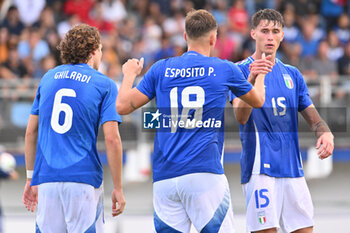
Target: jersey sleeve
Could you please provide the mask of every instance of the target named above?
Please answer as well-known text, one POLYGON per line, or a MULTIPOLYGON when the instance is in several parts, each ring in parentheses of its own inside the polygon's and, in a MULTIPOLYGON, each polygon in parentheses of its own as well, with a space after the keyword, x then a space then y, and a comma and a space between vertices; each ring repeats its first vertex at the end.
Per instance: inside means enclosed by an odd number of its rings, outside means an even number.
POLYGON ((152 66, 144 76, 140 83, 138 84, 136 88, 141 92, 144 94, 151 100, 155 97, 156 93, 156 78, 157 78, 160 71, 160 62, 157 62, 152 66))
POLYGON ((34 115, 39 115, 39 108, 40 94, 41 84, 39 84, 36 94, 31 110, 31 114, 34 115))
POLYGON ((109 83, 108 89, 102 103, 101 110, 101 114, 100 123, 101 125, 108 121, 117 121, 121 123, 122 121, 121 116, 117 113, 116 108, 116 99, 118 92, 116 85, 112 80, 108 80, 108 84, 109 83))
POLYGON ((298 71, 295 67, 295 72, 298 82, 298 110, 299 112, 302 111, 312 104, 312 101, 309 95, 308 89, 303 77, 299 70, 298 71))
POLYGON ((252 84, 247 81, 247 78, 249 74, 244 73, 244 68, 243 70, 237 65, 233 63, 228 63, 230 66, 233 73, 231 78, 230 81, 233 85, 230 86, 229 99, 230 102, 232 102, 234 98, 239 97, 249 92, 252 88, 252 84))

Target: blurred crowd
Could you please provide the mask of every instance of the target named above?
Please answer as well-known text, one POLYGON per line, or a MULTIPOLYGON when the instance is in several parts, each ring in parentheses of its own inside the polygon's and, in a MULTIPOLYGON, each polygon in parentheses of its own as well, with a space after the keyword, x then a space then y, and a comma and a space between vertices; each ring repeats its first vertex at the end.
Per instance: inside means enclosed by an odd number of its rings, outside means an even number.
POLYGON ((278 58, 284 62, 298 67, 308 80, 315 80, 321 75, 329 75, 333 82, 337 82, 339 75, 350 75, 350 4, 345 0, 191 0, 65 0, 0 0, 0 79, 40 79, 46 71, 60 64, 59 54, 56 47, 62 37, 72 26, 81 23, 85 23, 98 27, 102 35, 103 51, 103 60, 99 70, 119 83, 121 79, 121 65, 128 59, 132 57, 145 57, 145 72, 149 66, 159 59, 180 55, 186 50, 186 44, 183 37, 185 14, 192 8, 203 8, 212 12, 218 23, 218 38, 214 55, 226 59, 236 62, 249 56, 254 50, 254 43, 250 37, 249 22, 251 15, 259 9, 264 8, 273 8, 279 10, 285 18, 284 40, 278 52, 278 58))

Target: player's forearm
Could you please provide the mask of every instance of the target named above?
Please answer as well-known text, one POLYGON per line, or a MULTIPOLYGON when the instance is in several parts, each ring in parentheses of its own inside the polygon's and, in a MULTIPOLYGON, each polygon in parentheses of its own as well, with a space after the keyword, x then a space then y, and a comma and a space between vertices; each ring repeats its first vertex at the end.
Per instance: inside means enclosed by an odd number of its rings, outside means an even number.
POLYGON ((265 99, 265 86, 264 82, 265 78, 265 74, 259 74, 256 78, 255 80, 254 87, 256 90, 259 96, 260 102, 261 104, 262 102, 261 106, 264 105, 265 99))
POLYGON ((238 98, 235 98, 233 101, 234 114, 236 119, 240 124, 244 125, 248 120, 252 111, 252 106, 251 106, 242 100, 238 98))
POLYGON ((112 138, 105 138, 106 148, 106 152, 109 165, 113 182, 114 188, 118 190, 122 190, 122 145, 120 137, 114 138, 110 137, 112 138))
POLYGON ((119 92, 116 103, 116 107, 119 114, 123 115, 128 114, 132 112, 137 108, 137 103, 136 105, 133 101, 133 91, 132 87, 135 79, 141 72, 144 63, 144 59, 142 57, 140 60, 134 59, 130 59, 124 64, 122 68, 123 76, 123 81, 121 86, 119 92))
POLYGON ((25 157, 26 169, 29 170, 33 170, 34 168, 35 159, 36 151, 37 138, 37 134, 32 134, 30 135, 26 134, 25 141, 25 157))
POLYGON ((333 138, 334 138, 333 133, 332 135, 331 131, 326 122, 321 119, 320 121, 316 123, 312 126, 312 130, 315 134, 317 138, 318 138, 325 133, 330 133, 332 137, 333 138))
POLYGON ((30 115, 27 128, 26 130, 25 141, 25 157, 26 169, 29 170, 33 170, 35 161, 37 145, 38 127, 38 116, 30 115))
POLYGON ((313 104, 312 104, 309 106, 301 112, 302 115, 312 130, 315 134, 318 139, 322 134, 326 133, 330 133, 332 134, 327 124, 321 117, 313 104))

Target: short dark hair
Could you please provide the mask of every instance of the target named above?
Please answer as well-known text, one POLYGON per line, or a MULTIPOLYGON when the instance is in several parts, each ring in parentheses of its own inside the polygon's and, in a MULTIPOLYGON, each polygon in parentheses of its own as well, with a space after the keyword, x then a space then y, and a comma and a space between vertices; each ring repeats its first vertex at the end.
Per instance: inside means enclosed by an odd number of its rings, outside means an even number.
POLYGON ((194 39, 198 38, 215 29, 216 31, 217 27, 217 24, 215 19, 213 15, 209 12, 205 10, 201 9, 199 10, 192 10, 187 13, 185 21, 185 27, 186 33, 189 38, 194 39))
POLYGON ((280 12, 277 11, 273 9, 263 9, 258 11, 252 16, 251 25, 254 30, 257 26, 258 26, 261 21, 262 20, 266 20, 269 22, 274 22, 274 24, 277 24, 281 25, 282 29, 284 26, 284 21, 283 17, 280 12))
POLYGON ((64 38, 57 47, 60 52, 61 59, 63 64, 68 64, 72 63, 73 64, 86 63, 91 57, 92 52, 99 48, 101 41, 100 33, 96 27, 93 27, 86 24, 81 24, 74 27, 67 32, 64 38))

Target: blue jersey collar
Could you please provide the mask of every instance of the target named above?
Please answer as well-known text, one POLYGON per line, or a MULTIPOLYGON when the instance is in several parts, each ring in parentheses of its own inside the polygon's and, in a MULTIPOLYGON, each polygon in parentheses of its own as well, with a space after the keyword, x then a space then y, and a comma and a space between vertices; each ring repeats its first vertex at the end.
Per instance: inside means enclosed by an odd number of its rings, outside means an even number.
POLYGON ((187 55, 186 56, 190 55, 199 56, 197 55, 202 56, 206 57, 206 56, 202 54, 192 50, 190 51, 189 51, 183 54, 183 56, 187 55))
POLYGON ((74 66, 84 67, 88 67, 92 69, 93 69, 91 66, 85 63, 81 63, 77 64, 70 64, 74 66))
MULTIPOLYGON (((252 62, 254 61, 254 58, 252 56, 248 56, 250 57, 246 58, 252 62)), ((275 59, 275 64, 279 63, 279 60, 276 56, 275 59)))

